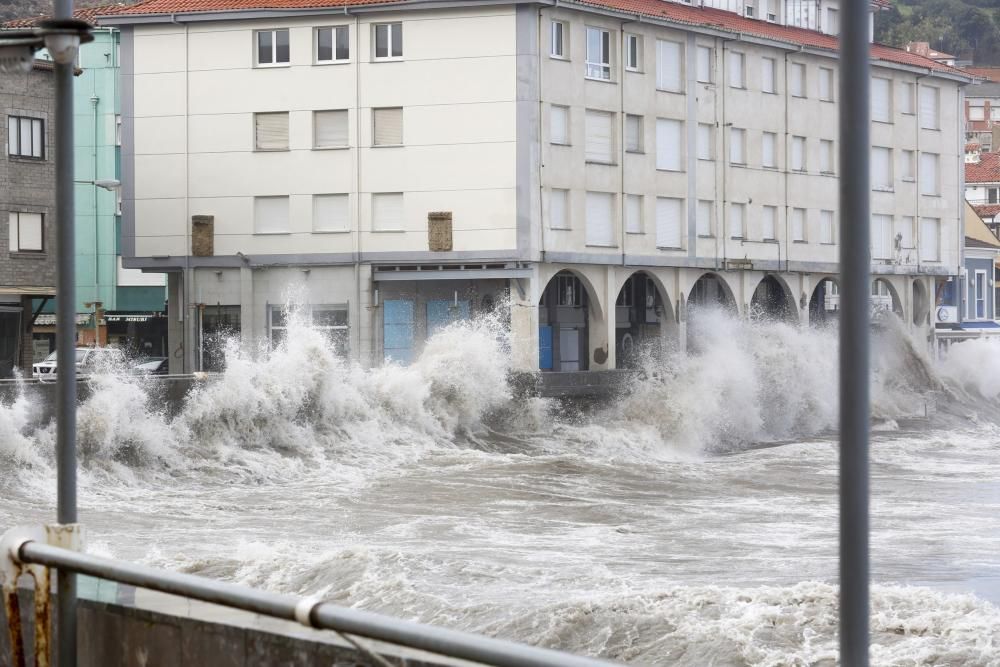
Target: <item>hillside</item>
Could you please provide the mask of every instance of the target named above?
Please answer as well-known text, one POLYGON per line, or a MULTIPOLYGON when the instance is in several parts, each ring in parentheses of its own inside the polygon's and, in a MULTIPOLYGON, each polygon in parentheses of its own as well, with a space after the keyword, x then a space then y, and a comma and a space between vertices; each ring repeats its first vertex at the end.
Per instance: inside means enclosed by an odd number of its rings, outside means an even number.
POLYGON ((875 31, 876 41, 903 48, 908 41, 926 41, 937 50, 955 55, 959 60, 969 60, 978 65, 1000 65, 1000 4, 995 0, 894 0, 893 9, 876 14, 875 31))
MULTIPOLYGON (((0 0, 0 23, 13 19, 47 15, 51 15, 53 5, 52 0, 0 0)), ((78 0, 73 3, 75 8, 104 5, 113 2, 124 2, 129 5, 134 3, 129 0, 78 0)))

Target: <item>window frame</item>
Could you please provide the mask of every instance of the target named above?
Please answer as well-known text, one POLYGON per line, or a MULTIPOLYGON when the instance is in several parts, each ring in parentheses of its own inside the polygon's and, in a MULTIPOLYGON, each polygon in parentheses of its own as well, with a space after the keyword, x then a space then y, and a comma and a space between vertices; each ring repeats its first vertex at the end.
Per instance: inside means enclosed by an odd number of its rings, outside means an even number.
POLYGON ((726 75, 728 87, 739 90, 747 90, 746 71, 746 56, 745 52, 731 50, 727 52, 726 75), (731 75, 732 71, 732 65, 731 63, 733 58, 738 58, 740 65, 740 80, 739 85, 734 85, 731 75))
POLYGON ((345 24, 340 25, 318 26, 313 29, 313 65, 327 65, 346 64, 351 62, 351 53, 350 26, 345 24), (328 60, 319 59, 319 38, 320 32, 326 30, 331 30, 331 50, 332 58, 328 60), (344 30, 347 34, 347 56, 342 59, 337 59, 337 31, 344 30))
POLYGON ((372 107, 371 121, 372 125, 371 144, 371 148, 385 148, 400 147, 405 145, 404 108, 401 106, 395 107, 372 107), (377 143, 378 130, 377 121, 378 112, 383 111, 392 111, 397 109, 399 113, 399 143, 377 143))
POLYGON ((643 44, 641 35, 633 33, 625 33, 623 48, 623 61, 625 71, 640 73, 642 72, 643 52, 643 44), (631 46, 635 45, 634 55, 631 46), (635 60, 632 62, 633 55, 635 60))
POLYGON ((836 175, 836 155, 835 141, 832 139, 820 139, 820 155, 821 159, 820 166, 820 174, 827 175, 836 175), (824 156, 828 162, 829 169, 823 169, 824 156))
POLYGON ((291 306, 283 304, 268 304, 267 313, 267 338, 269 347, 273 348, 275 344, 273 331, 288 332, 287 318, 290 310, 295 309, 306 309, 309 320, 309 327, 321 332, 330 331, 342 331, 346 333, 346 344, 343 350, 337 350, 336 353, 343 358, 348 358, 350 354, 350 309, 347 303, 337 304, 292 304, 291 306), (347 325, 327 325, 319 326, 315 324, 314 315, 317 312, 344 312, 347 316, 347 325), (285 318, 283 324, 274 325, 274 313, 280 313, 285 318))
POLYGON ((989 290, 989 284, 986 270, 976 269, 974 277, 974 290, 975 296, 974 309, 975 315, 974 319, 979 320, 984 320, 988 319, 987 294, 989 290), (979 309, 980 303, 982 303, 982 313, 980 316, 979 309), (982 278, 982 290, 980 290, 980 275, 982 278))
POLYGON ((567 231, 572 229, 570 210, 571 208, 571 194, 569 188, 549 188, 546 210, 547 225, 550 230, 563 231, 567 231), (563 216, 559 226, 553 226, 552 207, 553 195, 558 192, 558 197, 562 199, 563 209, 562 207, 563 216))
POLYGON ((401 191, 380 191, 370 193, 369 203, 370 207, 369 215, 370 221, 370 231, 375 234, 388 233, 400 233, 406 231, 406 221, 405 192, 401 191), (386 197, 389 196, 398 196, 399 200, 400 218, 397 222, 399 226, 395 227, 376 228, 375 203, 377 198, 386 197))
POLYGON ((277 235, 287 235, 291 234, 291 201, 289 195, 263 195, 252 197, 254 209, 253 212, 253 234, 262 236, 277 235), (258 209, 258 201, 263 199, 272 200, 285 200, 285 217, 286 229, 277 231, 262 231, 258 229, 259 212, 258 209))
POLYGON ((775 170, 779 168, 779 162, 777 158, 778 132, 763 131, 761 137, 761 167, 764 169, 771 169, 775 170), (763 149, 769 136, 773 141, 771 153, 772 163, 768 164, 765 160, 766 151, 763 149))
POLYGON ((808 145, 807 141, 807 137, 799 135, 792 135, 790 144, 788 148, 789 152, 789 171, 800 173, 808 173, 808 164, 807 149, 808 145), (797 166, 794 164, 795 146, 801 141, 801 163, 797 166))
POLYGON ((46 253, 45 230, 45 214, 40 212, 20 211, 14 211, 12 210, 8 212, 8 225, 13 223, 12 219, 16 217, 16 227, 17 249, 8 248, 9 254, 19 254, 42 255, 46 253), (32 248, 23 248, 21 244, 21 215, 38 216, 39 224, 39 228, 40 248, 36 249, 32 248))
POLYGON ((789 96, 798 99, 808 99, 808 78, 806 63, 788 62, 788 73, 789 81, 788 92, 789 96), (801 77, 797 76, 801 73, 801 77))
POLYGON ((571 118, 571 107, 564 105, 550 104, 549 125, 549 141, 550 145, 565 146, 572 146, 571 118), (556 141, 552 130, 553 124, 553 116, 557 109, 561 113, 565 113, 565 141, 556 141))
POLYGON ((291 36, 289 28, 271 28, 267 29, 253 30, 254 64, 255 68, 265 68, 290 67, 291 55, 291 36), (271 35, 271 52, 272 60, 269 62, 260 62, 260 35, 267 33, 271 35), (288 60, 279 62, 277 58, 278 43, 277 36, 281 32, 288 34, 288 60))
POLYGON ((624 118, 623 139, 624 149, 626 153, 637 154, 644 154, 645 140, 644 116, 640 114, 633 114, 625 113, 624 118), (629 123, 630 119, 636 119, 638 131, 637 136, 637 144, 633 147, 629 147, 629 123))
POLYGON ((611 30, 595 26, 585 26, 585 79, 606 82, 613 82, 613 68, 612 57, 613 47, 611 30), (599 56, 607 58, 606 62, 591 60, 590 37, 592 32, 597 32, 602 42, 600 48, 602 52, 599 56), (599 70, 598 74, 592 73, 591 67, 599 70))
POLYGON ((819 84, 818 97, 820 101, 832 103, 836 101, 836 84, 835 71, 833 68, 819 67, 819 76, 818 80, 819 84), (827 95, 824 97, 823 82, 826 77, 829 81, 827 95))
POLYGON ((312 150, 342 150, 350 148, 350 113, 349 109, 320 109, 312 111, 312 150), (341 113, 345 114, 345 121, 347 125, 346 140, 346 144, 340 145, 320 146, 317 142, 317 115, 325 113, 341 113))
POLYGON ((549 57, 553 59, 562 60, 569 60, 567 39, 569 30, 567 22, 560 20, 552 19, 550 23, 549 39, 550 39, 549 57), (556 31, 557 25, 559 29, 560 47, 558 54, 555 49, 556 41, 556 31))
POLYGON ((7 153, 9 157, 19 160, 40 161, 44 161, 46 153, 45 119, 14 114, 7 115, 8 121, 7 153), (32 144, 31 149, 34 150, 34 140, 36 123, 40 127, 39 132, 40 146, 39 155, 21 153, 21 133, 20 126, 23 121, 29 121, 32 144), (18 153, 11 153, 12 141, 16 139, 18 153), (13 120, 17 126, 17 132, 11 132, 11 124, 13 120))
POLYGON ((706 84, 714 84, 714 69, 715 49, 711 46, 700 44, 696 44, 695 54, 696 56, 696 82, 706 84), (708 53, 707 72, 707 78, 702 80, 700 71, 701 63, 701 54, 706 52, 708 53))
POLYGON ((266 112, 253 112, 253 152, 286 152, 290 150, 290 137, 291 131, 290 119, 290 111, 268 111, 266 112), (276 116, 283 115, 286 117, 286 130, 285 143, 284 147, 272 148, 262 147, 259 145, 258 126, 258 117, 263 116, 276 116))
POLYGON ((747 149, 747 133, 746 128, 739 128, 730 126, 729 139, 729 150, 728 161, 731 166, 747 166, 748 162, 747 149), (740 146, 741 160, 736 162, 733 158, 733 148, 735 144, 740 146), (738 133, 739 140, 738 144, 734 140, 734 136, 738 133))
POLYGON ((312 212, 312 218, 311 233, 318 234, 342 234, 352 232, 351 207, 351 198, 350 193, 341 192, 339 193, 316 193, 311 196, 312 212), (332 229, 321 229, 317 227, 317 205, 320 198, 329 198, 332 197, 343 197, 347 208, 347 223, 344 228, 332 229))
POLYGON ((377 22, 372 24, 372 60, 376 62, 397 61, 404 59, 405 50, 403 46, 403 21, 393 21, 391 22, 377 22), (378 56, 378 32, 380 28, 387 28, 387 54, 383 56, 378 56), (400 34, 400 51, 399 55, 393 55, 393 36, 397 29, 400 34))
POLYGON ((778 95, 777 76, 778 70, 777 63, 777 59, 769 57, 762 57, 761 60, 762 67, 761 72, 761 93, 778 95), (765 81, 764 72, 769 63, 771 70, 771 88, 767 89, 764 84, 765 81))

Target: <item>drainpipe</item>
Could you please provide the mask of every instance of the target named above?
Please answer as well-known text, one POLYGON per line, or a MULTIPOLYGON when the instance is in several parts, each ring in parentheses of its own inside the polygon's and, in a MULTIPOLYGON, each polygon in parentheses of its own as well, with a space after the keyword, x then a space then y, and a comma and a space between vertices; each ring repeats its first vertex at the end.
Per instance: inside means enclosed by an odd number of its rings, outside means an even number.
MULTIPOLYGON (((93 207, 95 240, 94 238, 95 258, 95 292, 93 296, 93 301, 102 301, 102 296, 100 292, 100 228, 98 198, 98 188, 95 182, 93 186, 93 207)), ((93 92, 90 98, 93 114, 93 148, 92 152, 93 170, 93 180, 98 180, 98 158, 97 141, 99 122, 98 116, 99 100, 96 89, 96 80, 97 74, 96 69, 92 74, 93 92)), ((97 332, 95 318, 95 336, 97 332)), ((76 303, 73 308, 77 308, 76 303)))
MULTIPOLYGON (((176 15, 171 13, 170 22, 175 25, 184 25, 185 45, 185 178, 185 218, 184 227, 185 247, 183 276, 184 308, 190 308, 194 301, 192 294, 193 271, 191 265, 190 194, 189 190, 190 180, 190 71, 189 24, 176 21, 176 15)), ((194 370, 194 356, 193 343, 196 339, 196 317, 185 317, 183 327, 184 371, 189 372, 194 370)), ((179 310, 179 316, 184 318, 184 313, 179 310)))

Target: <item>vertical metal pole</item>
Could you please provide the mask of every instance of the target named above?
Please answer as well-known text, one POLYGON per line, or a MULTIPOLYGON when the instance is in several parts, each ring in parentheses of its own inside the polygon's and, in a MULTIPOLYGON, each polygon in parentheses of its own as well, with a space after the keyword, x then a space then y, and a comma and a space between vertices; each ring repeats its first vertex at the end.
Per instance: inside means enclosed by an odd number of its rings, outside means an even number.
MULTIPOLYGON (((75 284, 75 248, 73 99, 74 63, 55 65, 56 94, 55 127, 56 170, 57 290, 58 301, 56 330, 57 344, 57 472, 58 484, 57 521, 61 524, 77 523, 76 436, 76 405, 75 326, 76 293, 75 284)), ((77 594, 77 576, 61 570, 57 574, 57 639, 58 661, 60 667, 75 667, 77 627, 76 618, 77 594)), ((73 0, 54 0, 55 19, 71 19, 73 11, 73 0)))
POLYGON ((869 171, 870 149, 870 81, 869 0, 845 0, 840 45, 840 180, 841 237, 840 252, 841 280, 841 318, 839 331, 840 470, 840 636, 841 664, 847 667, 867 667, 869 643, 869 441, 870 414, 869 391, 870 341, 870 188, 869 171))

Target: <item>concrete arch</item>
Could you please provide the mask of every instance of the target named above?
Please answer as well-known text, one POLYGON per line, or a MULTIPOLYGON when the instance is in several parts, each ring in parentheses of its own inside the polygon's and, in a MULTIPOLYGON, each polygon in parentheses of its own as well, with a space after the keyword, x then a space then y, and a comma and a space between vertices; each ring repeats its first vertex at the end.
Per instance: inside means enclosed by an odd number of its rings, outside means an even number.
POLYGON ((560 273, 567 272, 578 278, 586 291, 589 305, 597 318, 603 320, 607 312, 605 300, 602 295, 602 291, 597 288, 604 280, 603 274, 598 272, 604 267, 590 266, 575 266, 542 264, 539 268, 538 279, 539 292, 535 295, 536 303, 540 301, 546 289, 554 277, 560 273))
POLYGON ((888 313, 892 313, 905 320, 905 314, 903 304, 898 289, 888 277, 877 277, 872 280, 870 293, 872 318, 875 319, 888 313))
POLYGON ((668 293, 658 276, 650 271, 639 269, 621 276, 621 280, 616 280, 617 292, 614 310, 614 324, 615 367, 624 368, 637 366, 645 353, 662 354, 665 348, 677 348, 680 334, 675 310, 671 303, 668 293))
POLYGON ((608 341, 608 326, 601 291, 597 290, 587 270, 559 266, 547 271, 540 281, 537 308, 538 317, 539 349, 538 368, 544 371, 582 371, 606 368, 613 363, 613 352, 608 341))
POLYGON ((911 299, 912 321, 915 326, 925 326, 929 325, 929 317, 931 305, 929 292, 923 280, 916 278, 912 280, 911 289, 911 299))
POLYGON ((809 321, 810 325, 820 326, 833 324, 839 321, 840 300, 839 291, 839 282, 835 276, 821 276, 818 281, 809 299, 809 321))
POLYGON ((798 308, 793 293, 785 280, 777 274, 767 274, 756 284, 750 303, 749 317, 756 319, 768 319, 792 322, 798 322, 799 318, 798 308))
POLYGON ((716 272, 706 271, 695 280, 687 293, 687 304, 689 308, 695 308, 714 305, 729 310, 734 314, 739 314, 738 302, 735 296, 736 290, 729 283, 725 276, 716 272))

